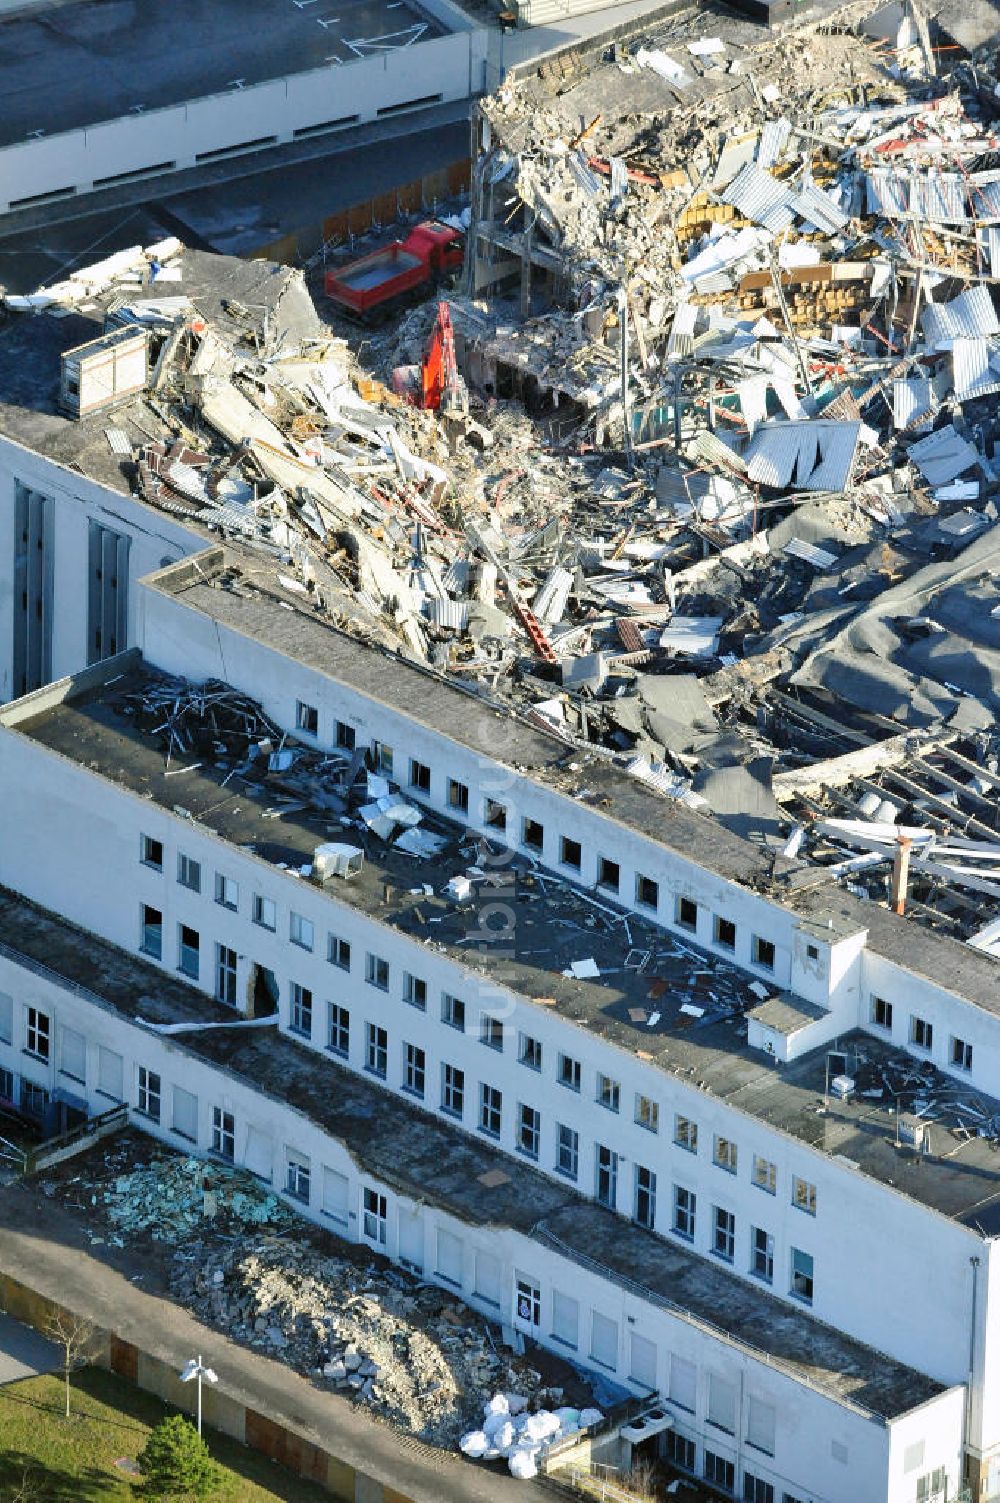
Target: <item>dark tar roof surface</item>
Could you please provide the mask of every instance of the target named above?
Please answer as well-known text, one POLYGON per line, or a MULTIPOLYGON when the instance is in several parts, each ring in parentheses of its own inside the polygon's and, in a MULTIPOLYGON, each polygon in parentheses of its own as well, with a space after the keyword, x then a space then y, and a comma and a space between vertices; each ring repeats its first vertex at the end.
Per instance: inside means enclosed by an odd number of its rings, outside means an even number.
MULTIPOLYGON (((337 7, 299 7, 286 0, 217 0, 209 7, 196 0, 173 0, 167 7, 150 0, 73 0, 66 4, 38 7, 0 22, 0 145, 21 141, 40 130, 47 136, 132 114, 143 113, 324 66, 330 67, 331 116, 335 116, 338 67, 372 50, 365 43, 395 35, 403 46, 408 28, 423 27, 419 40, 442 34, 444 28, 408 0, 394 7, 388 0, 338 0, 337 7)), ((169 141, 160 143, 162 158, 170 155, 169 141)))
MULTIPOLYGON (((223 1068, 263 1093, 292 1106, 342 1141, 362 1166, 405 1194, 434 1203, 467 1223, 515 1229, 553 1245, 571 1259, 639 1289, 647 1297, 762 1353, 782 1371, 815 1384, 832 1397, 892 1419, 942 1393, 942 1385, 868 1348, 682 1248, 582 1199, 575 1193, 437 1117, 403 1101, 363 1077, 273 1031, 228 1029, 172 1037, 172 1043, 223 1068)), ((127 1017, 154 1022, 231 1020, 232 1014, 196 990, 0 888, 0 942, 12 959, 86 990, 127 1017)))

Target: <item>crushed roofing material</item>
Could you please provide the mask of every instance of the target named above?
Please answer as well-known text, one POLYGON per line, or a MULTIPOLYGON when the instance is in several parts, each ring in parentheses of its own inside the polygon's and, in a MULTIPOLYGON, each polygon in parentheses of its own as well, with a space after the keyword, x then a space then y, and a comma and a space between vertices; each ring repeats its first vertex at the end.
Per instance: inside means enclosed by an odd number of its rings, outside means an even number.
MULTIPOLYGON (((606 776, 727 822, 773 858, 796 828, 776 789, 785 774, 890 740, 902 730, 936 729, 967 765, 958 783, 911 768, 902 819, 994 822, 995 785, 973 786, 996 762, 997 669, 980 623, 993 620, 1000 377, 998 103, 980 84, 987 62, 928 50, 907 17, 893 49, 867 25, 871 6, 859 2, 766 35, 747 20, 718 16, 706 51, 703 16, 687 10, 598 55, 550 65, 483 100, 467 230, 466 275, 449 299, 458 360, 473 403, 466 421, 445 422, 396 395, 395 373, 419 362, 437 310, 430 302, 365 335, 360 365, 357 332, 308 297, 326 265, 358 249, 325 247, 309 276, 257 262, 248 268, 168 243, 124 253, 27 298, 9 299, 0 341, 0 416, 9 435, 248 553, 217 587, 241 596, 261 588, 308 617, 412 661, 545 733, 606 776), (150 336, 150 386, 113 409, 73 423, 37 394, 65 349, 106 328, 135 324, 150 336), (939 563, 961 582, 965 554, 986 569, 968 619, 938 622, 939 563), (694 676, 701 692, 666 703, 658 685, 694 676)), ((959 874, 913 874, 912 916, 970 938, 984 927, 983 905, 959 874)))

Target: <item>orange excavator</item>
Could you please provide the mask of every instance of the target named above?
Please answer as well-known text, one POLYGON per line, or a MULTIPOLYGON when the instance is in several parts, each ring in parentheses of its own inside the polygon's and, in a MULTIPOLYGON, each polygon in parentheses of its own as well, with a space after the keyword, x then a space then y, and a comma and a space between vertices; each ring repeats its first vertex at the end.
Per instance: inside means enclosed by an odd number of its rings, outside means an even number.
POLYGON ((438 305, 437 317, 420 367, 410 366, 398 367, 393 374, 393 388, 396 393, 420 408, 441 413, 445 416, 465 416, 469 410, 468 389, 458 369, 454 341, 454 332, 448 303, 442 300, 438 305))

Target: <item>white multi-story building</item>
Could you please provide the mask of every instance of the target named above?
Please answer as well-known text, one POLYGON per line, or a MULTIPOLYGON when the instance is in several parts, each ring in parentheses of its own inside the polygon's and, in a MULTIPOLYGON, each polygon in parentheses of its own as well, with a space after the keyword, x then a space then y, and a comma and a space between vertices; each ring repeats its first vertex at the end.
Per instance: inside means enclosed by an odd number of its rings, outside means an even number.
POLYGON ((1000 1184, 989 1128, 1000 1107, 989 1095, 999 1035, 995 960, 831 886, 796 887, 796 864, 782 861, 438 676, 337 633, 237 549, 213 548, 156 572, 137 589, 136 649, 16 700, 0 712, 0 814, 2 1090, 35 1115, 123 1100, 151 1133, 237 1161, 278 1186, 309 1215, 438 1279, 508 1324, 669 1404, 675 1424, 664 1444, 674 1461, 753 1503, 954 1497, 966 1480, 978 1499, 1000 1495, 997 1242, 1000 1184), (234 748, 208 702, 172 736, 162 691, 169 675, 230 685, 259 704, 286 742, 234 748), (438 840, 408 840, 409 853, 377 833, 377 778, 393 782, 438 840), (969 1132, 921 1121, 919 1099, 944 1095, 969 1105, 969 1132), (314 880, 314 852, 334 842, 364 853, 355 874, 314 880))

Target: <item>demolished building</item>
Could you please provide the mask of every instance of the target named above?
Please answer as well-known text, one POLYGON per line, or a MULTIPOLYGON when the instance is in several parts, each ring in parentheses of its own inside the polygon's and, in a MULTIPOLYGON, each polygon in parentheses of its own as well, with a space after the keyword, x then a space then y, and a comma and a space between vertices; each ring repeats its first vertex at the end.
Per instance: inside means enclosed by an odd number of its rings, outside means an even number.
POLYGON ((374 339, 374 372, 323 324, 298 273, 155 246, 9 304, 0 339, 0 517, 20 543, 12 565, 0 767, 19 797, 0 813, 4 1099, 39 1115, 121 1098, 147 1133, 240 1163, 311 1218, 420 1272, 511 1329, 664 1404, 659 1454, 725 1492, 771 1503, 1000 1496, 994 1341, 1000 1109, 995 1096, 1000 882, 995 431, 994 127, 984 62, 961 61, 944 77, 920 19, 907 15, 886 42, 857 7, 766 41, 744 21, 680 17, 568 78, 531 79, 482 104, 465 286, 450 304, 476 426, 447 425, 395 398, 391 370, 417 356, 431 309, 374 339))

